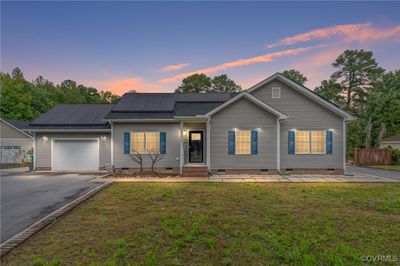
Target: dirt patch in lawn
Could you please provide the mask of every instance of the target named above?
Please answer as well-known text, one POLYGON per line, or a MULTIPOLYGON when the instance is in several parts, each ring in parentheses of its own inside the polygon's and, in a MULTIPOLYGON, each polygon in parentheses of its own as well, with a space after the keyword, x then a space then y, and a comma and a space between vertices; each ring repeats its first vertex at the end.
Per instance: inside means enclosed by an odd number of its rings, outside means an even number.
POLYGON ((116 183, 94 197, 6 256, 2 265, 39 265, 49 263, 64 265, 88 264, 109 265, 206 265, 325 264, 360 264, 363 255, 387 255, 400 256, 400 184, 384 184, 223 184, 219 183, 183 184, 116 183))

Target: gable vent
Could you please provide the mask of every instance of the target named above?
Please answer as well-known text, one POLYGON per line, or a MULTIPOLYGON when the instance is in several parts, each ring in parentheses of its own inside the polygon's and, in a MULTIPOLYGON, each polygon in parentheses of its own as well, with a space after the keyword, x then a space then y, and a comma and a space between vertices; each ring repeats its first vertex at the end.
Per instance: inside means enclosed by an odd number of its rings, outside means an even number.
POLYGON ((281 98, 281 91, 280 87, 272 87, 272 98, 276 99, 281 98))

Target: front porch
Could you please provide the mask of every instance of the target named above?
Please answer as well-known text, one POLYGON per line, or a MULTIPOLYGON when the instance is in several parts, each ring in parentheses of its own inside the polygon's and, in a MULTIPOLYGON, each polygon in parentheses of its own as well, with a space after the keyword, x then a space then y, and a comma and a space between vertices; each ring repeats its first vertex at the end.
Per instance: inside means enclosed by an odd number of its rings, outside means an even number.
POLYGON ((210 166, 210 154, 209 139, 210 135, 209 124, 209 120, 199 119, 201 120, 196 120, 180 121, 180 156, 179 161, 180 175, 188 177, 207 177, 209 172, 210 166))

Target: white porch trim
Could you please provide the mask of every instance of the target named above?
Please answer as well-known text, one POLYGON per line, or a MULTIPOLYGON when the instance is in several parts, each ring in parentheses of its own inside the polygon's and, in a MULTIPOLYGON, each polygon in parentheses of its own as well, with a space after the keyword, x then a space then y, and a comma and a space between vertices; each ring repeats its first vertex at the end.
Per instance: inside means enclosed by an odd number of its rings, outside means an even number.
POLYGON ((281 169, 280 164, 280 121, 281 120, 277 119, 277 133, 276 131, 277 137, 277 169, 279 173, 280 171, 280 167, 281 169))
POLYGON ((211 160, 210 153, 211 155, 210 149, 211 145, 210 144, 211 137, 210 133, 211 125, 211 119, 210 117, 207 121, 207 141, 206 139, 207 143, 206 142, 207 150, 207 166, 209 171, 210 171, 211 160))
POLYGON ((183 140, 183 123, 181 120, 180 125, 180 157, 179 162, 180 170, 180 174, 182 174, 182 170, 184 162, 184 150, 183 143, 184 145, 183 140))

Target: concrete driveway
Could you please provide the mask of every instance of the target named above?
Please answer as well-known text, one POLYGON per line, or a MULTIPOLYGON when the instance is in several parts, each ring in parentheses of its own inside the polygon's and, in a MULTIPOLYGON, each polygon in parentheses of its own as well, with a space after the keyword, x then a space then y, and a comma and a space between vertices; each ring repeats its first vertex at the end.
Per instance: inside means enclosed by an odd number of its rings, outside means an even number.
POLYGON ((81 174, 65 173, 42 173, 14 171, 7 171, 3 170, 1 174, 1 242, 5 241, 23 230, 38 220, 72 200, 78 197, 93 188, 101 184, 101 182, 92 180, 100 174, 94 173, 81 174))
POLYGON ((380 177, 393 179, 398 180, 400 181, 400 171, 391 170, 379 169, 372 168, 366 167, 359 167, 351 165, 347 165, 347 171, 350 173, 358 174, 362 174, 376 176, 380 177))

